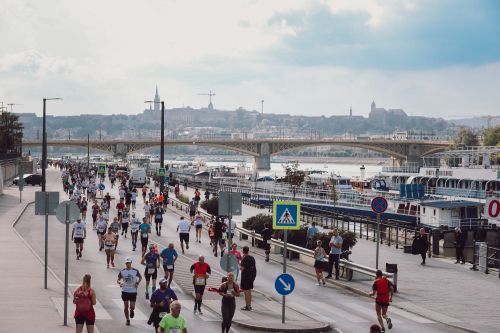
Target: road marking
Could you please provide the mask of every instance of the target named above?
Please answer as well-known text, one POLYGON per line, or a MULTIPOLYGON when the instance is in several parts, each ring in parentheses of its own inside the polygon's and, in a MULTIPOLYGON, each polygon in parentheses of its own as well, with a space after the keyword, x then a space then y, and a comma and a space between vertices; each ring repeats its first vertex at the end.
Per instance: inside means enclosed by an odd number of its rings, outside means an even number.
MULTIPOLYGON (((335 323, 335 320, 334 320, 330 317, 320 314, 316 311, 315 311, 296 302, 287 302, 286 305, 295 311, 305 314, 305 315, 321 322, 323 322, 331 324, 335 323)), ((320 308, 324 309, 324 303, 320 303, 323 305, 320 308)))
MULTIPOLYGON (((136 306, 135 310, 134 311, 135 315, 133 319, 138 321, 141 320, 146 320, 146 322, 149 318, 149 316, 147 316, 136 306)), ((123 303, 122 299, 112 299, 113 302, 121 309, 123 309, 123 303)))
POLYGON ((313 302, 312 305, 316 310, 320 309, 323 310, 328 309, 332 309, 328 312, 327 316, 337 318, 337 321, 339 318, 346 319, 354 323, 364 323, 370 321, 366 319, 359 316, 357 316, 338 307, 333 306, 329 303, 325 308, 325 303, 321 302, 313 302))
MULTIPOLYGON (((104 308, 102 304, 96 299, 96 305, 94 305, 94 310, 96 315, 96 319, 101 320, 110 320, 112 319, 110 315, 104 308)), ((51 299, 62 319, 64 315, 64 297, 51 297, 51 299)), ((73 312, 76 306, 72 303, 72 299, 68 297, 68 318, 73 318, 73 312)))
MULTIPOLYGON (((390 317, 392 313, 398 314, 397 315, 415 322, 423 324, 431 324, 436 322, 429 319, 413 314, 409 312, 405 311, 392 307, 390 307, 388 312, 390 317)), ((345 304, 352 309, 360 312, 372 317, 376 316, 374 309, 369 309, 365 307, 358 304, 352 303, 345 304)))
POLYGON ((422 316, 424 316, 433 319, 433 320, 447 324, 448 323, 456 323, 461 322, 461 320, 451 317, 448 316, 444 314, 438 313, 428 309, 421 307, 409 302, 398 302, 398 305, 406 309, 408 309, 408 311, 414 312, 422 316))
MULTIPOLYGON (((218 315, 214 314, 210 311, 208 310, 212 310, 211 303, 212 302, 217 302, 217 305, 220 306, 220 300, 212 301, 214 300, 204 300, 202 304, 206 305, 203 310, 202 309, 203 313, 204 314, 200 315, 197 313, 195 315, 204 321, 209 322, 217 321, 221 321, 221 319, 218 315)), ((193 311, 194 307, 194 300, 189 299, 191 300, 179 300, 179 301, 184 308, 188 311, 193 311)))

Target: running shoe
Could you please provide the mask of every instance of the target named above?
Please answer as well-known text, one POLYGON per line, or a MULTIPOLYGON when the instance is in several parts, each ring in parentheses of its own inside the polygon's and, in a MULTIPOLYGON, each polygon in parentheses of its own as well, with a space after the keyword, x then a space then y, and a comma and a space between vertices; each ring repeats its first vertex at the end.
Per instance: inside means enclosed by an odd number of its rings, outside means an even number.
POLYGON ((127 319, 126 321, 126 325, 129 326, 130 326, 130 320, 127 319))
POLYGON ((389 318, 387 318, 387 321, 388 329, 392 329, 393 325, 391 319, 389 318))

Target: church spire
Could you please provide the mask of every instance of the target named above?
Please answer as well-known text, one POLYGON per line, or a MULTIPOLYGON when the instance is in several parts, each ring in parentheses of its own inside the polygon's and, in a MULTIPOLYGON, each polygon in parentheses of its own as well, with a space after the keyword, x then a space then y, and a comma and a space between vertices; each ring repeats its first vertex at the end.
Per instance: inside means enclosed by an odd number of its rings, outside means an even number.
POLYGON ((158 91, 158 87, 156 84, 156 88, 154 102, 154 111, 160 111, 160 103, 161 103, 158 91))

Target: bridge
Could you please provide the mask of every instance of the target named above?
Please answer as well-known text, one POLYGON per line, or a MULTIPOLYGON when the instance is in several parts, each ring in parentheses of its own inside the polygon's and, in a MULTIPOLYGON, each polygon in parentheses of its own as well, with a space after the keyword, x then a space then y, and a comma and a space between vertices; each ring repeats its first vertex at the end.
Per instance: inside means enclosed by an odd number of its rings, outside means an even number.
MULTIPOLYGON (((420 163, 422 157, 437 152, 445 151, 450 148, 453 143, 448 141, 416 141, 381 139, 373 140, 314 139, 310 140, 304 139, 182 139, 180 140, 165 140, 165 146, 177 146, 181 145, 217 147, 234 151, 247 155, 253 156, 255 160, 255 167, 259 170, 270 170, 271 156, 286 151, 308 147, 319 146, 344 146, 368 149, 386 154, 396 159, 400 165, 404 162, 415 162, 420 163)), ((90 140, 89 145, 90 149, 96 150, 116 156, 124 157, 128 154, 137 153, 143 150, 160 146, 160 139, 153 140, 90 140)), ((71 147, 87 147, 87 140, 48 140, 48 146, 71 147)), ((22 142, 24 147, 41 146, 42 140, 30 140, 22 142)))

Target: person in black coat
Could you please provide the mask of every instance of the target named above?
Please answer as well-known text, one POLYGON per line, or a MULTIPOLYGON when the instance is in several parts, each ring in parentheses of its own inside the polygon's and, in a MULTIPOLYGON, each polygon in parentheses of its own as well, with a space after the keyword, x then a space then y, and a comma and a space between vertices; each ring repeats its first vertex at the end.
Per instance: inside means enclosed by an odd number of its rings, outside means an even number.
POLYGON ((456 263, 457 265, 460 261, 462 263, 460 264, 465 264, 464 248, 465 246, 466 238, 464 234, 462 233, 460 228, 456 228, 455 231, 455 239, 456 259, 456 263))
POLYGON ((422 260, 421 265, 425 265, 426 255, 429 245, 427 237, 427 235, 424 228, 421 228, 418 235, 415 236, 412 246, 412 252, 415 254, 420 254, 422 258, 422 260))

